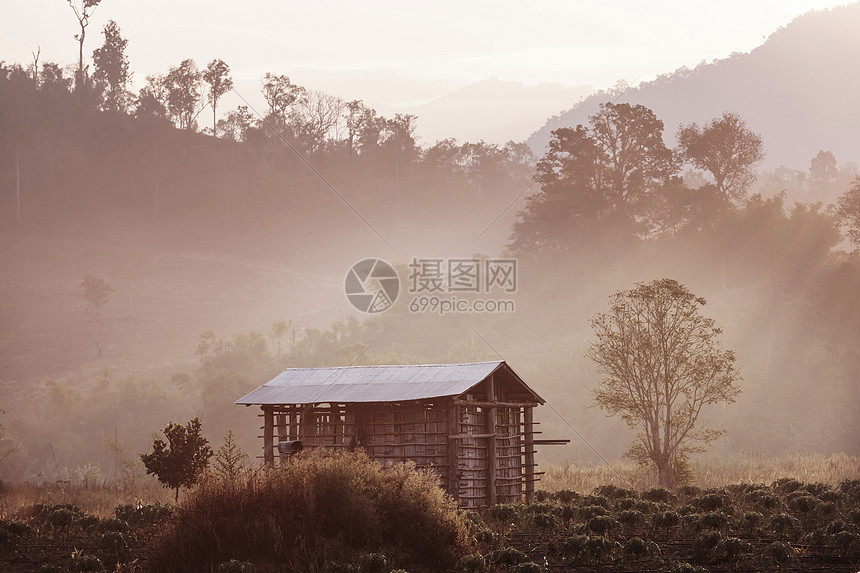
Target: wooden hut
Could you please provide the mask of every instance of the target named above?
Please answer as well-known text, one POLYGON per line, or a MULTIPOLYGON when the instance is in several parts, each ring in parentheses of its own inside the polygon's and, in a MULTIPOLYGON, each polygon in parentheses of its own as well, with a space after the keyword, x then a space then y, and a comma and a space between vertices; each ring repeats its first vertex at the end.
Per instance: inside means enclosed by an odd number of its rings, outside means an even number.
POLYGON ((362 366, 289 369, 237 401, 237 404, 262 406, 264 460, 269 466, 285 461, 284 442, 298 441, 306 448, 363 448, 369 456, 383 463, 413 461, 417 467, 431 469, 440 475, 442 483, 464 508, 533 500, 536 480, 534 407, 545 402, 503 361, 459 364, 362 366))

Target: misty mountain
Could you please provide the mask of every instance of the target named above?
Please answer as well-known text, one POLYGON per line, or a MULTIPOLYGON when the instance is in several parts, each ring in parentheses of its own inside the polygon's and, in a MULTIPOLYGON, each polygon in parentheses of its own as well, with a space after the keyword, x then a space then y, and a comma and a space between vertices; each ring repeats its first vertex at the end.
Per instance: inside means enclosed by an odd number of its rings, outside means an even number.
POLYGON ((855 72, 860 55, 860 2, 827 10, 809 12, 772 34, 762 45, 748 53, 736 53, 728 58, 701 64, 694 69, 683 68, 622 93, 604 92, 592 95, 567 111, 549 120, 526 141, 538 155, 542 155, 554 129, 587 123, 588 116, 596 113, 601 102, 614 101, 646 105, 664 122, 667 145, 674 145, 678 124, 694 122, 701 124, 728 111, 736 113, 745 119, 749 127, 762 135, 767 155, 762 167, 771 168, 781 164, 798 169, 808 169, 811 158, 820 150, 830 150, 840 163, 860 160, 860 108, 857 103, 860 92, 860 75, 855 72))
POLYGON ((483 140, 490 143, 504 143, 508 141, 522 141, 550 114, 566 109, 591 93, 593 89, 587 85, 572 88, 557 84, 545 83, 526 85, 520 82, 488 79, 473 83, 421 105, 403 108, 375 106, 382 114, 407 113, 418 116, 417 133, 422 143, 431 145, 436 141, 452 137, 461 142, 483 140))

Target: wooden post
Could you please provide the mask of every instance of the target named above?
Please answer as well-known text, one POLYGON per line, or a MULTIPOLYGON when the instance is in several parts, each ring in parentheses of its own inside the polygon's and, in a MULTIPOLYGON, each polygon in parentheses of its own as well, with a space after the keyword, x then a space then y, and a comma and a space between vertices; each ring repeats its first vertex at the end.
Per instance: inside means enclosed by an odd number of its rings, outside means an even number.
POLYGON ((448 493, 455 499, 459 499, 459 441, 453 437, 459 435, 459 407, 452 401, 448 408, 448 414, 447 427, 448 437, 447 441, 448 477, 447 481, 448 489, 448 493))
POLYGON ((274 431, 273 406, 261 406, 263 411, 264 427, 263 437, 264 445, 264 465, 270 467, 274 467, 274 454, 273 445, 274 437, 274 431))
POLYGON ((296 405, 290 405, 290 419, 289 436, 289 440, 293 441, 298 440, 298 426, 299 420, 300 406, 296 405))
MULTIPOLYGON (((287 424, 286 423, 286 415, 280 411, 276 416, 276 432, 273 440, 275 447, 282 440, 286 439, 287 424)), ((279 464, 285 463, 287 459, 287 454, 283 454, 279 452, 279 464)))
POLYGON ((333 446, 339 446, 343 444, 343 425, 340 420, 340 409, 339 404, 333 402, 330 406, 330 421, 333 427, 333 446))
MULTIPOLYGON (((495 404, 487 408, 486 415, 486 431, 488 435, 487 481, 486 480, 487 496, 487 502, 490 507, 496 504, 496 474, 498 470, 496 447, 497 446, 496 431, 496 415, 497 409, 495 404)), ((487 393, 487 401, 492 404, 496 402, 495 384, 494 375, 488 380, 487 393)))
POLYGON ((534 438, 533 407, 527 405, 524 409, 524 430, 525 466, 524 470, 525 476, 525 482, 526 503, 533 503, 535 500, 535 473, 536 471, 534 453, 534 438))

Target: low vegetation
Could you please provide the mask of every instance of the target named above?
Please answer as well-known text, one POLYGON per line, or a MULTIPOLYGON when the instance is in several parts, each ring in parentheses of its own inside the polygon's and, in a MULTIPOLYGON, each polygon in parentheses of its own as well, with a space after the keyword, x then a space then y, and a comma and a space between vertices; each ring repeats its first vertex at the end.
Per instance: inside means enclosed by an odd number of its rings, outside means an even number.
POLYGON ((706 571, 799 570, 856 571, 860 555, 860 459, 848 456, 795 456, 772 460, 696 463, 697 483, 671 491, 645 483, 632 464, 614 466, 635 485, 622 484, 610 469, 549 467, 534 505, 502 504, 476 512, 459 511, 433 475, 417 472, 409 465, 380 466, 361 453, 302 453, 281 469, 230 474, 213 470, 175 506, 164 503, 174 495, 149 478, 132 492, 97 484, 88 486, 0 484, 0 570, 14 573, 36 571, 222 571, 352 573, 436 572, 487 573, 566 571, 706 571))

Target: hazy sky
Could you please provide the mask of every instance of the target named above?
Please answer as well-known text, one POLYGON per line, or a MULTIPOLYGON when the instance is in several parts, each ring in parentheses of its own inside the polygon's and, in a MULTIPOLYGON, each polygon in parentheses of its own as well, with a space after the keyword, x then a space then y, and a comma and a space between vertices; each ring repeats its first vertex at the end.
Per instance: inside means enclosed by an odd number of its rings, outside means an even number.
MULTIPOLYGON (((224 59, 232 68, 238 86, 253 86, 265 71, 284 73, 302 85, 377 104, 404 105, 424 102, 473 81, 492 77, 529 83, 552 82, 573 86, 588 84, 601 89, 623 79, 633 84, 676 69, 754 48, 778 28, 804 12, 845 3, 825 0, 678 0, 643 2, 635 0, 434 1, 430 2, 377 1, 357 2, 260 0, 240 3, 217 0, 102 0, 87 31, 86 56, 102 43, 101 29, 109 18, 117 21, 129 43, 128 51, 138 86, 149 73, 163 72, 188 56, 202 65, 214 58, 224 59)), ((31 62, 31 52, 41 45, 43 60, 73 64, 77 58, 76 21, 66 0, 5 0, 0 27, 0 59, 15 62, 31 62)))

